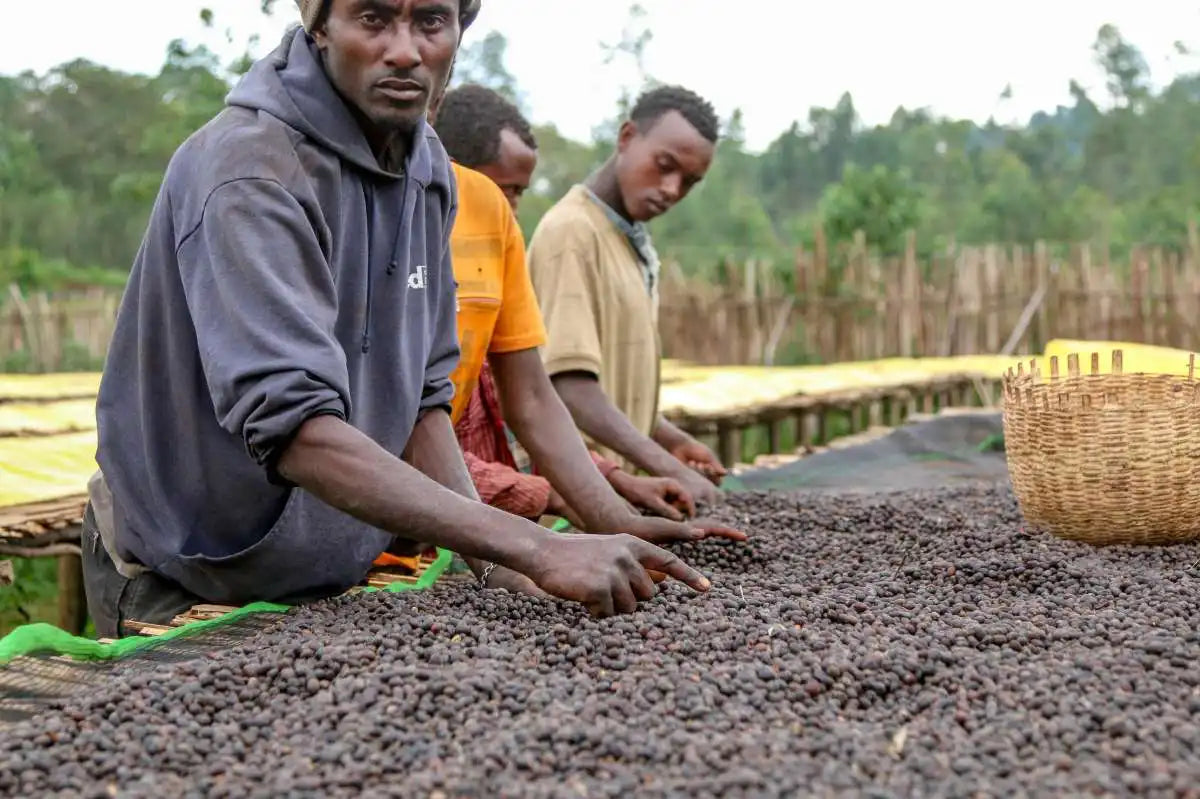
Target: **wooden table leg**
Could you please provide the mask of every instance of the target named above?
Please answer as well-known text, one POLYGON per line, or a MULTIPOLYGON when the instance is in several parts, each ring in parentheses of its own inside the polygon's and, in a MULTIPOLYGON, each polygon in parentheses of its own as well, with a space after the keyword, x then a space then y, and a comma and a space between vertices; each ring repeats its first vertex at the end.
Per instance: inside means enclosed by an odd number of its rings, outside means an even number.
POLYGON ((731 468, 740 461, 742 452, 742 428, 731 423, 718 423, 718 456, 725 468, 731 468))
POLYGON ((61 628, 73 635, 82 635, 86 626, 87 610, 81 556, 73 555, 58 555, 58 623, 61 628))
POLYGON ((768 430, 768 448, 769 454, 778 454, 783 451, 782 442, 783 424, 784 420, 782 417, 773 415, 767 422, 768 430))

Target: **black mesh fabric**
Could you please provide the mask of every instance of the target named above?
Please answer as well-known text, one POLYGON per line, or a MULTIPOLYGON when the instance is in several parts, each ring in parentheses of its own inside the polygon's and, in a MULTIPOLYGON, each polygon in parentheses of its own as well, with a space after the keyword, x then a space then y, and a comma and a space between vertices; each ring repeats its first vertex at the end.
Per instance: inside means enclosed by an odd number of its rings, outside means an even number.
POLYGON ((59 655, 27 655, 19 657, 0 667, 0 725, 10 724, 34 715, 95 686, 127 674, 156 668, 166 663, 175 663, 207 656, 212 653, 244 644, 283 618, 281 613, 261 613, 241 617, 226 624, 212 627, 194 635, 161 641, 149 640, 144 648, 117 660, 81 660, 59 655))
POLYGON ((1008 476, 1003 444, 1002 413, 951 413, 907 424, 874 441, 840 449, 831 449, 781 466, 749 470, 726 478, 723 485, 729 491, 773 490, 790 491, 807 488, 846 489, 858 492, 888 491, 1004 481, 1008 476))

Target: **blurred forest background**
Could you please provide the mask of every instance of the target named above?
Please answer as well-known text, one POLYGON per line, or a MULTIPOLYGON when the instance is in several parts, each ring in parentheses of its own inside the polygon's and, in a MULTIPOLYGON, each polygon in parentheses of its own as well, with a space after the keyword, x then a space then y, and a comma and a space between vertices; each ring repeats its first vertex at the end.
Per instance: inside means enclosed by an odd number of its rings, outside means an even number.
MULTIPOLYGON (((692 276, 702 277, 724 260, 754 258, 789 274, 791 254, 821 227, 831 244, 852 239, 858 229, 883 257, 901 252, 909 229, 923 255, 957 245, 1089 241, 1118 255, 1136 244, 1183 249, 1200 197, 1200 72, 1180 76, 1159 92, 1151 89, 1147 64, 1135 43, 1107 24, 1096 33, 1093 55, 1107 76, 1107 97, 1092 97, 1073 82, 1072 104, 1038 112, 1021 127, 938 117, 920 108, 898 107, 886 125, 864 126, 848 92, 831 108, 796 109, 797 120, 762 152, 746 151, 737 111, 724 121, 724 137, 711 175, 680 208, 652 224, 659 249, 692 276)), ((43 73, 0 77, 0 285, 40 290, 82 285, 121 286, 135 253, 165 166, 178 143, 219 110, 231 85, 250 66, 248 57, 221 64, 209 49, 173 42, 157 75, 127 74, 79 59, 43 73)), ((522 206, 521 223, 527 234, 552 203, 608 155, 623 108, 614 108, 609 122, 596 128, 591 141, 568 140, 552 124, 536 126, 540 157, 535 190, 522 206)), ((496 32, 464 45, 455 79, 489 85, 522 104, 520 85, 505 67, 507 41, 496 32)), ((625 103, 655 78, 641 69, 643 51, 652 37, 633 6, 624 39, 606 45, 609 55, 638 65, 644 86, 628 86, 625 103)), ((203 13, 203 25, 220 26, 211 13, 203 13)))

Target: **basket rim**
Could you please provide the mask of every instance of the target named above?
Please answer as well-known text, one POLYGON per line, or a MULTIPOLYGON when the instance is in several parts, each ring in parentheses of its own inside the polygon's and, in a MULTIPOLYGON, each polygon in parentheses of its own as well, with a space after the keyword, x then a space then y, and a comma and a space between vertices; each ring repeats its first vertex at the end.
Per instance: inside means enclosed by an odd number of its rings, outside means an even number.
POLYGON ((1105 373, 1099 372, 1099 353, 1091 352, 1091 372, 1086 374, 1079 369, 1079 353, 1069 353, 1067 360, 1067 372, 1063 374, 1056 356, 1050 356, 1050 375, 1046 376, 1036 357, 1030 359, 1028 372, 1023 361, 1009 368, 1002 378, 1002 395, 1006 418, 1020 408, 1035 409, 1040 412, 1061 411, 1131 410, 1177 412, 1181 407, 1194 408, 1200 405, 1200 380, 1195 373, 1196 353, 1189 354, 1187 374, 1158 372, 1125 372, 1123 368, 1123 351, 1118 349, 1112 351, 1112 370, 1105 373), (1152 388, 1168 392, 1169 396, 1149 396, 1145 393, 1152 388))
POLYGON ((1197 353, 1189 352, 1186 374, 1167 372, 1149 372, 1145 371, 1129 372, 1124 371, 1124 351, 1118 348, 1111 352, 1111 372, 1101 372, 1099 365, 1100 353, 1095 351, 1090 352, 1090 371, 1085 373, 1079 366, 1083 352, 1069 352, 1065 358, 1066 366, 1065 374, 1060 368, 1060 359, 1058 355, 1044 356, 1031 356, 1028 361, 1028 372, 1024 360, 1018 361, 1015 366, 1010 366, 1001 377, 1004 382, 1039 384, 1077 378, 1106 378, 1121 377, 1172 378, 1196 382, 1195 374, 1197 353), (1049 361, 1050 369, 1049 378, 1045 375, 1039 362, 1039 358, 1049 361))

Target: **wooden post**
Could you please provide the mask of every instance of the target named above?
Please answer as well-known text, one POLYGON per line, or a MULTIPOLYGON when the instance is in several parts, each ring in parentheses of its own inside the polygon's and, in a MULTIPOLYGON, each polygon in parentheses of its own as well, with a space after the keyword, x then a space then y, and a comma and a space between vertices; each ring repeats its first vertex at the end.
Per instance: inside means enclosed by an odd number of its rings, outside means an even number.
POLYGON ((1081 246, 1078 285, 1079 294, 1076 298, 1076 306, 1078 310, 1079 322, 1076 329, 1071 331, 1071 335, 1076 338, 1089 339, 1092 335, 1092 323, 1091 314, 1092 310, 1091 293, 1094 280, 1092 270, 1092 243, 1088 241, 1081 246))
POLYGON ((910 357, 914 355, 914 340, 918 332, 921 311, 918 293, 920 277, 916 254, 916 244, 915 231, 909 230, 906 234, 905 250, 902 271, 902 284, 899 340, 899 353, 903 356, 910 357))
POLYGON ((815 345, 815 353, 822 362, 830 360, 833 347, 833 342, 830 333, 831 315, 824 312, 830 307, 825 301, 831 289, 829 277, 828 248, 823 226, 819 224, 814 228, 814 243, 813 282, 806 313, 806 320, 811 320, 816 330, 815 345))
POLYGON ((840 414, 845 414, 848 422, 848 432, 852 435, 860 431, 858 424, 858 414, 856 413, 857 407, 853 402, 840 401, 834 406, 840 414))
POLYGON ((804 410, 798 410, 793 415, 796 431, 796 437, 795 441, 797 450, 812 444, 813 434, 810 423, 812 419, 811 414, 804 410))
POLYGON ((740 427, 730 422, 723 421, 718 423, 718 454, 724 466, 730 468, 740 461, 742 449, 742 431, 740 427))
POLYGON ((985 353, 996 353, 1001 345, 1000 315, 1006 310, 1001 291, 1001 282, 997 247, 993 243, 985 247, 983 266, 985 278, 983 282, 983 304, 985 339, 985 353))
POLYGON ((871 319, 872 334, 873 338, 871 346, 874 358, 882 358, 889 354, 890 345, 887 324, 888 311, 887 290, 888 282, 884 276, 889 270, 884 269, 878 259, 871 259, 868 272, 874 308, 871 319))
MULTIPOLYGON (((1035 277, 1034 286, 1047 286, 1047 292, 1050 292, 1051 279, 1047 248, 1045 242, 1040 240, 1035 244, 1034 261, 1035 277)), ((1036 315, 1037 323, 1035 337, 1031 341, 1033 351, 1039 352, 1043 350, 1050 337, 1047 306, 1052 303, 1044 301, 1039 307, 1036 315)))
POLYGON ((1165 274, 1165 267, 1162 249, 1156 246, 1151 254, 1149 281, 1150 285, 1149 304, 1149 311, 1144 341, 1150 344, 1167 345, 1167 301, 1164 288, 1165 274))
MULTIPOLYGON (((1024 248, 1020 246, 1015 246, 1010 249, 1010 263, 1006 271, 1006 281, 1011 278, 1011 284, 1007 292, 1023 299, 1033 295, 1037 289, 1036 281, 1028 281, 1029 272, 1026 266, 1026 256, 1024 248)), ((1029 347, 1018 348, 1022 354, 1031 351, 1029 347)), ((1014 327, 1019 316, 1013 320, 1014 327)), ((1015 341, 1013 345, 1021 343, 1015 341)), ((1032 321, 1032 310, 1030 320, 1032 321)))
POLYGON ((16 284, 12 282, 9 286, 9 292, 17 317, 20 321, 24 346, 28 350, 32 364, 39 364, 42 358, 42 347, 36 318, 27 301, 16 284))
POLYGON ((738 354, 741 363, 759 363, 763 349, 763 325, 758 313, 759 309, 757 301, 759 291, 760 273, 760 262, 752 257, 744 265, 745 280, 743 293, 745 328, 743 343, 744 351, 738 354))
POLYGON ((853 333, 855 307, 859 297, 857 281, 857 262, 852 249, 848 251, 844 244, 839 249, 840 253, 846 257, 844 268, 837 286, 834 290, 835 295, 841 290, 833 305, 834 311, 834 342, 833 360, 843 362, 854 360, 855 337, 853 333))
MULTIPOLYGON (((952 252, 947 260, 947 283, 944 314, 945 322, 945 328, 939 350, 937 354, 942 357, 948 357, 955 354, 957 350, 956 345, 959 326, 960 268, 961 264, 956 256, 952 252)), ((932 353, 921 353, 927 356, 932 353)))
POLYGON ((888 398, 888 427, 898 427, 902 424, 904 408, 907 402, 907 396, 903 393, 891 393, 888 398))
POLYGON ((1127 322, 1127 326, 1122 336, 1122 340, 1131 341, 1139 341, 1144 339, 1145 316, 1144 312, 1145 300, 1145 282, 1148 270, 1146 264, 1144 253, 1136 247, 1132 255, 1133 261, 1131 268, 1131 294, 1129 304, 1132 309, 1131 317, 1127 322))
POLYGON ((82 567, 82 561, 79 555, 69 554, 57 556, 58 594, 57 598, 58 612, 58 625, 72 635, 79 636, 83 634, 87 620, 87 609, 82 567))
POLYGON ((1176 283, 1178 275, 1179 263, 1176 253, 1169 253, 1163 266, 1163 331, 1164 339, 1161 343, 1170 347, 1181 347, 1185 346, 1180 314, 1178 308, 1178 301, 1176 283))
MULTIPOLYGON (((813 290, 811 275, 810 263, 802 246, 797 246, 794 278, 795 282, 794 291, 792 296, 798 298, 806 310, 811 308, 811 294, 813 290)), ((812 324, 814 320, 812 316, 805 316, 801 324, 801 345, 803 349, 803 354, 808 357, 813 348, 812 324)))
POLYGON ((770 454, 777 454, 783 452, 782 441, 782 433, 783 417, 773 413, 767 421, 768 439, 768 450, 770 454))

